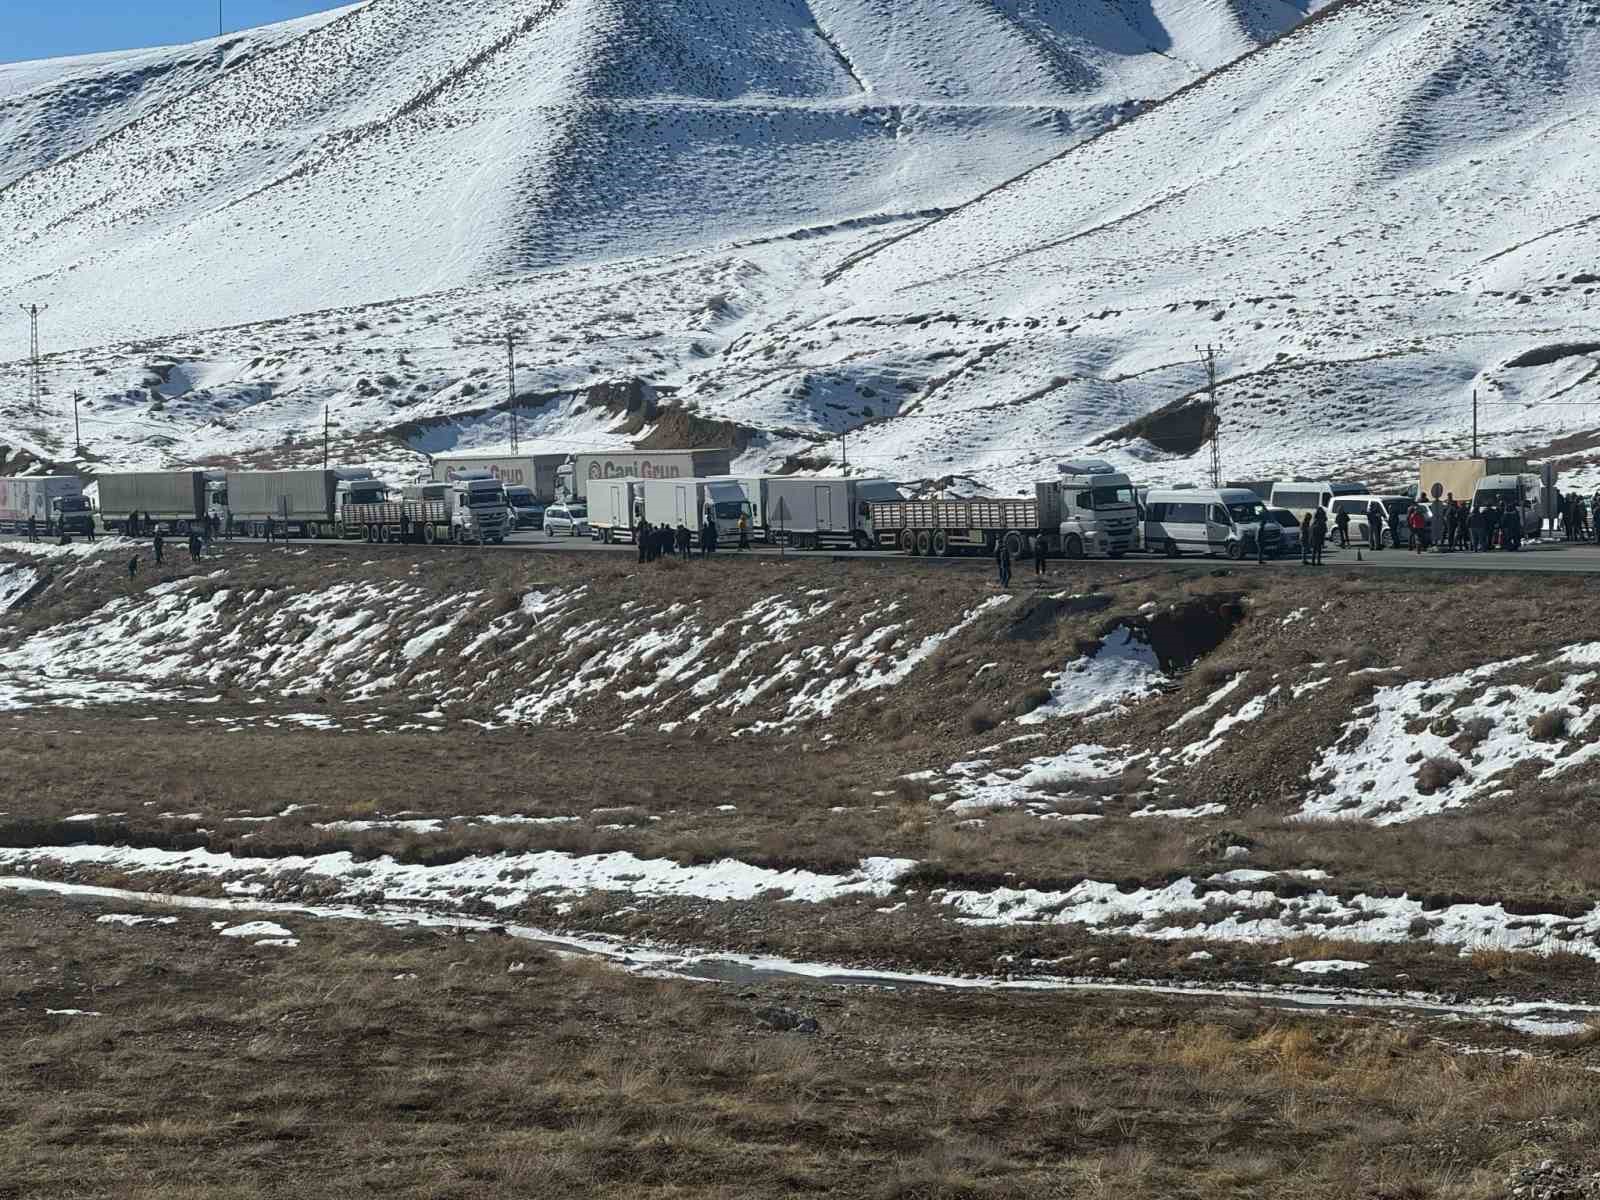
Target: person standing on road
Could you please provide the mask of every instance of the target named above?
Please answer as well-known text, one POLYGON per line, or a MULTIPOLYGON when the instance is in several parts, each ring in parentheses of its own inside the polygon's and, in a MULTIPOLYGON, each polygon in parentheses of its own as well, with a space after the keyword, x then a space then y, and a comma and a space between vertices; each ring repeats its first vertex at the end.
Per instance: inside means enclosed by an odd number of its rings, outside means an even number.
POLYGON ((647 560, 648 551, 650 543, 651 529, 649 521, 641 521, 636 530, 636 537, 638 553, 637 557, 639 564, 644 564, 647 560))
POLYGON ((691 557, 692 536, 685 524, 680 520, 676 530, 676 536, 678 555, 681 559, 687 560, 691 557))
POLYGON ((1003 539, 997 543, 996 560, 1000 587, 1005 588, 1010 586, 1012 571, 1012 561, 1011 554, 1003 539))
POLYGON ((717 548, 717 532, 714 520, 707 519, 702 528, 702 558, 714 556, 717 548))
POLYGON ((27 521, 27 539, 29 543, 37 543, 39 539, 37 535, 37 521, 35 516, 30 514, 27 521))
POLYGON ((1594 540, 1600 543, 1600 491, 1597 491, 1592 501, 1591 508, 1591 528, 1594 540))
POLYGON ((1265 557, 1265 550, 1267 539, 1268 518, 1264 509, 1258 520, 1255 537, 1258 565, 1264 565, 1265 557))
POLYGON ((1367 524, 1369 548, 1374 551, 1381 550, 1383 535, 1388 523, 1382 503, 1375 500, 1370 503, 1367 514, 1367 524))
POLYGON ((1319 507, 1314 517, 1312 534, 1313 538, 1312 565, 1323 565, 1323 552, 1328 536, 1328 524, 1326 510, 1319 507))
POLYGON ((132 579, 136 577, 140 559, 136 556, 129 560, 127 566, 129 578, 132 579))
POLYGON ((738 549, 746 551, 750 550, 749 531, 749 524, 747 516, 741 512, 738 521, 738 549))
POLYGON ((1339 549, 1344 550, 1349 549, 1349 533, 1350 517, 1348 511, 1341 509, 1335 517, 1335 524, 1339 540, 1339 549))
POLYGON ((1473 552, 1480 553, 1487 550, 1488 530, 1486 516, 1482 507, 1474 507, 1468 520, 1470 539, 1470 547, 1473 552))
POLYGON ((154 563, 158 566, 162 565, 164 561, 164 538, 162 533, 158 527, 153 536, 154 563))
POLYGON ((1033 538, 1033 555, 1036 577, 1045 577, 1048 551, 1047 539, 1042 536, 1033 538))
POLYGON ((202 546, 201 537, 198 531, 191 530, 188 539, 188 549, 191 559, 191 563, 197 562, 201 555, 202 546))
POLYGON ((1502 549, 1512 551, 1517 549, 1521 531, 1520 513, 1508 502, 1503 502, 1500 520, 1502 549))
POLYGON ((1302 565, 1308 565, 1310 561, 1312 537, 1313 539, 1312 520, 1310 513, 1306 513, 1302 518, 1301 525, 1301 543, 1302 565))
POLYGON ((1412 505, 1409 512, 1408 519, 1410 538, 1410 549, 1417 554, 1421 554, 1424 550, 1425 535, 1425 520, 1421 507, 1417 505, 1412 505))
POLYGON ((225 520, 225 540, 232 542, 234 536, 234 522, 231 510, 226 513, 225 520))

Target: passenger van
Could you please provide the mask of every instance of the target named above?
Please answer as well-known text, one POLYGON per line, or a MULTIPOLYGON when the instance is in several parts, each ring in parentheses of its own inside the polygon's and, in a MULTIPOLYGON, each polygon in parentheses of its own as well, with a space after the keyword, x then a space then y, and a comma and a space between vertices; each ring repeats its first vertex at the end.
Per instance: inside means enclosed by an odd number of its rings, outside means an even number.
POLYGON ((1223 553, 1233 560, 1255 555, 1258 528, 1265 531, 1267 554, 1278 554, 1282 535, 1279 525, 1266 516, 1267 507, 1258 494, 1245 489, 1172 489, 1151 489, 1145 497, 1142 545, 1148 550, 1176 557, 1186 553, 1223 553))
POLYGON ((1301 519, 1308 515, 1314 515, 1318 508, 1329 509, 1332 517, 1332 503, 1336 497, 1370 495, 1366 485, 1357 483, 1315 482, 1293 481, 1274 483, 1267 507, 1288 509, 1301 519))

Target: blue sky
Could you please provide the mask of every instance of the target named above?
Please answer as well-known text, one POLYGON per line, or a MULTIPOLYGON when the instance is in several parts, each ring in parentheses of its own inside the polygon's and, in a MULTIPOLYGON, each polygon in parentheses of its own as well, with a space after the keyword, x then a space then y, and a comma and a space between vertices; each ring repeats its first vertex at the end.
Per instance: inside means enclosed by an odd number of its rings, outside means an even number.
MULTIPOLYGON (((218 0, 0 0, 0 62, 5 62, 188 42, 217 35, 218 0)), ((228 31, 278 21, 340 6, 346 0, 222 0, 224 26, 228 31)))

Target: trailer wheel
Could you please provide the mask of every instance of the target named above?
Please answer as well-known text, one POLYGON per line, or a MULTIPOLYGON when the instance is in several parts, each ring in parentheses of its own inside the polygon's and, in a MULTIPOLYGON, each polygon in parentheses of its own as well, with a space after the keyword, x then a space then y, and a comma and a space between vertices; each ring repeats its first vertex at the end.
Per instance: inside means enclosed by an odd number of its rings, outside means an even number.
POLYGON ((437 536, 435 526, 430 522, 422 524, 422 540, 424 544, 430 546, 435 544, 437 536))
POLYGON ((333 532, 333 537, 338 540, 344 540, 346 537, 346 527, 342 519, 334 523, 333 532))
POLYGON ((948 537, 944 530, 936 530, 931 537, 931 552, 934 557, 946 557, 949 551, 948 537))
POLYGON ((930 532, 925 530, 917 532, 916 539, 917 554, 924 557, 929 556, 931 552, 931 536, 930 532))
POLYGON ((1082 559, 1084 555, 1084 548, 1081 538, 1076 534, 1067 536, 1064 546, 1065 558, 1070 559, 1082 559))
POLYGON ((913 530, 906 528, 900 534, 898 539, 901 550, 908 555, 916 555, 916 537, 913 530))
POLYGON ((1004 545, 1014 560, 1023 557, 1026 545, 1023 535, 1017 531, 1011 531, 1004 536, 1004 545))

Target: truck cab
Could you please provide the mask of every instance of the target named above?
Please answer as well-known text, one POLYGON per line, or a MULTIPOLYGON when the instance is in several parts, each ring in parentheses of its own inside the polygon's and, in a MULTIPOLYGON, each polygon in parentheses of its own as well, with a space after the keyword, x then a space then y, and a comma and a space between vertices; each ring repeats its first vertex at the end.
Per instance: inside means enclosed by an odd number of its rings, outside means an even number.
POLYGON ((1081 558, 1087 555, 1121 558, 1134 548, 1138 516, 1138 507, 1133 484, 1129 477, 1101 460, 1062 463, 1059 468, 1060 475, 1054 484, 1039 484, 1041 513, 1058 509, 1061 552, 1068 558, 1081 558))
POLYGON ((336 508, 342 511, 345 505, 386 503, 390 499, 388 486, 380 480, 371 478, 346 479, 341 477, 336 486, 336 508))
POLYGON ((57 535, 81 535, 91 538, 95 532, 95 514, 90 500, 81 494, 56 497, 51 503, 50 531, 57 535))
POLYGON ((507 496, 500 480, 489 472, 460 473, 450 483, 452 540, 482 544, 490 542, 503 543, 509 531, 507 496))

